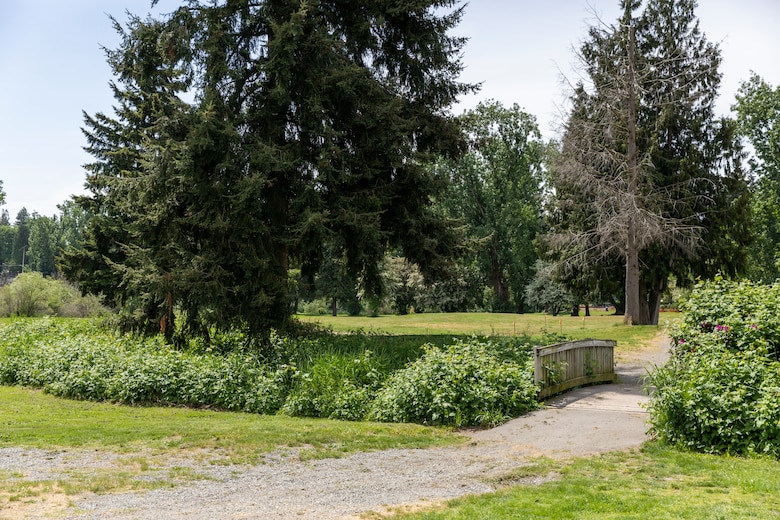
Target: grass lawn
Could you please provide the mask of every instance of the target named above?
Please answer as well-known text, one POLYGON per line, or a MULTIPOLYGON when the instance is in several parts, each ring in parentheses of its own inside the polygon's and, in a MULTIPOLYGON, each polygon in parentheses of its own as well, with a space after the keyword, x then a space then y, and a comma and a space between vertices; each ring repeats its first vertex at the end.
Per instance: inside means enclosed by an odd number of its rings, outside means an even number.
POLYGON ((117 451, 151 450, 161 452, 189 449, 217 449, 224 455, 240 461, 252 461, 264 453, 286 448, 304 447, 307 457, 323 457, 359 451, 380 450, 392 448, 421 448, 462 443, 463 438, 446 429, 407 424, 356 422, 271 416, 181 408, 135 407, 61 399, 30 389, 0 386, 0 447, 30 447, 47 449, 74 448, 103 449, 117 451))
POLYGON ((677 318, 679 313, 662 313, 658 326, 636 326, 630 327, 623 325, 623 316, 615 316, 602 310, 593 310, 591 317, 562 315, 555 317, 544 314, 458 313, 428 313, 401 315, 381 315, 376 317, 339 315, 335 317, 327 315, 308 316, 298 315, 300 321, 317 323, 338 332, 348 332, 358 330, 380 334, 403 335, 525 335, 541 343, 546 335, 562 335, 571 339, 612 339, 618 341, 619 347, 628 349, 640 346, 651 340, 668 322, 677 318))
POLYGON ((575 519, 579 520, 626 519, 692 519, 775 519, 780 517, 780 462, 768 459, 747 459, 687 453, 649 443, 641 451, 613 453, 566 462, 555 462, 544 459, 505 478, 508 489, 498 492, 455 500, 427 511, 391 516, 396 520, 447 520, 484 518, 497 519, 575 519), (548 477, 553 480, 540 485, 521 484, 532 481, 534 477, 548 477))

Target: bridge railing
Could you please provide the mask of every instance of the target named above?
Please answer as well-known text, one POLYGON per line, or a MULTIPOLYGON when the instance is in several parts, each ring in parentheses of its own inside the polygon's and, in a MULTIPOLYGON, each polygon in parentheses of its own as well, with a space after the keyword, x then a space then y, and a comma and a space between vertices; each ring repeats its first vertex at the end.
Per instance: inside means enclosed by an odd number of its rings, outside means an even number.
POLYGON ((583 385, 597 383, 614 382, 616 378, 614 359, 614 349, 616 342, 612 340, 599 340, 588 339, 561 343, 545 346, 538 346, 534 348, 535 360, 535 381, 540 388, 539 397, 544 398, 583 385))

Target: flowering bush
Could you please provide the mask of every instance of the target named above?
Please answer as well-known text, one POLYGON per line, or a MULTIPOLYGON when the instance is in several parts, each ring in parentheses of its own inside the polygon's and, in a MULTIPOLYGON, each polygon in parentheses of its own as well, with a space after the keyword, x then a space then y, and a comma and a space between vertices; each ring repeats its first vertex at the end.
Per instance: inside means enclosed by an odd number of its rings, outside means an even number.
POLYGON ((681 308, 685 318, 672 329, 672 356, 669 362, 650 376, 649 383, 655 387, 649 406, 653 433, 663 440, 695 450, 716 453, 765 453, 780 457, 780 362, 778 358, 780 351, 780 285, 765 286, 742 282, 720 280, 699 284, 681 308))

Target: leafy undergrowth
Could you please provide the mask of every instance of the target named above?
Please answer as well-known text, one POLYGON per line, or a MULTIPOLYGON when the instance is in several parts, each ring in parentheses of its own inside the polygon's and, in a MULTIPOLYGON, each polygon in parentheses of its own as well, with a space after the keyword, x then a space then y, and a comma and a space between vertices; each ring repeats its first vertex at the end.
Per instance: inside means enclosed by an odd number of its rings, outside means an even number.
POLYGON ((520 338, 463 339, 437 344, 371 335, 347 335, 321 334, 299 339, 271 335, 269 346, 262 353, 242 348, 240 338, 226 337, 223 344, 176 349, 156 338, 146 339, 116 335, 90 321, 18 320, 0 327, 0 384, 39 388, 55 396, 127 404, 203 407, 268 415, 278 414, 339 419, 414 422, 431 425, 493 425, 537 407, 530 346, 520 338), (418 391, 410 395, 410 384, 418 391))

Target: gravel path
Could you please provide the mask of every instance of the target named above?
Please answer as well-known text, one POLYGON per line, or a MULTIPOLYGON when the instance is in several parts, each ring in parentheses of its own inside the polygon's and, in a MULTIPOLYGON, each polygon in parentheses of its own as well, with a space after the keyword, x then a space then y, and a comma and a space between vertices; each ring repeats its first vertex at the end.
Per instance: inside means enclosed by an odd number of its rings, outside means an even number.
MULTIPOLYGON (((663 363, 667 350, 665 338, 660 338, 649 347, 618 359, 619 383, 582 388, 553 399, 542 409, 490 430, 466 432, 474 441, 461 447, 418 450, 393 450, 357 454, 344 458, 301 462, 292 455, 269 455, 261 465, 241 467, 212 465, 203 462, 203 458, 170 460, 170 468, 184 467, 207 477, 175 487, 149 491, 83 496, 75 499, 53 493, 34 503, 24 502, 0 512, 0 519, 35 518, 98 519, 314 519, 323 520, 357 518, 362 513, 408 504, 430 503, 465 495, 492 491, 491 477, 499 477, 539 456, 568 457, 636 447, 646 440, 646 414, 641 405, 645 400, 637 380, 651 366, 663 363)), ((117 464, 133 462, 124 455, 70 451, 27 450, 12 448, 0 450, 0 471, 17 473, 32 480, 66 477, 75 470, 95 470, 117 464)), ((545 480, 538 477, 527 482, 533 484, 545 480)))

